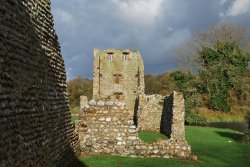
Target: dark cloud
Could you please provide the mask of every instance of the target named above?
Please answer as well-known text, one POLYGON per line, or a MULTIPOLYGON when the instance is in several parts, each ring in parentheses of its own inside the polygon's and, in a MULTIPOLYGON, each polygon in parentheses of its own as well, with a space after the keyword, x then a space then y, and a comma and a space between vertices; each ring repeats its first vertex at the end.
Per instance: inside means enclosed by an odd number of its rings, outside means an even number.
POLYGON ((55 21, 55 27, 60 41, 68 75, 68 79, 78 76, 92 77, 93 49, 98 48, 102 49, 113 48, 136 49, 140 51, 144 59, 145 69, 145 73, 159 73, 171 70, 176 69, 176 65, 172 55, 177 48, 184 42, 190 39, 191 35, 222 21, 227 21, 235 24, 242 25, 250 29, 248 20, 250 15, 250 8, 239 10, 245 6, 235 5, 236 1, 248 1, 246 0, 160 0, 72 0, 68 1, 56 0, 52 0, 52 9, 55 21))

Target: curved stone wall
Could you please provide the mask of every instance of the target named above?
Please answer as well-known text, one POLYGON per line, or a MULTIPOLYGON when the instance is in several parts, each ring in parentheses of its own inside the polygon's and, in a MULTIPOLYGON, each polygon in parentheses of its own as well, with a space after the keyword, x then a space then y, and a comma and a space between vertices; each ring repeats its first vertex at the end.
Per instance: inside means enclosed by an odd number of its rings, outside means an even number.
POLYGON ((77 136, 73 133, 74 127, 70 120, 70 116, 66 90, 66 77, 63 58, 60 53, 60 47, 53 26, 53 18, 51 13, 50 0, 3 0, 0 6, 0 134, 0 166, 6 167, 19 166, 25 167, 26 166, 68 166, 71 161, 74 157, 73 152, 77 145, 77 136))

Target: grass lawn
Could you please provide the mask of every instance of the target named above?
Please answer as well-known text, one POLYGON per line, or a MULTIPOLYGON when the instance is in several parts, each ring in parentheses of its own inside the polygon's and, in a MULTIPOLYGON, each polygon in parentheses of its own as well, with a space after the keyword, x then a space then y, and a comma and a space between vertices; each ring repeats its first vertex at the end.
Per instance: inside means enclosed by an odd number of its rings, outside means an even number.
MULTIPOLYGON (((193 154, 197 155, 199 160, 196 162, 192 161, 188 161, 173 159, 147 158, 136 158, 113 156, 102 156, 84 157, 79 159, 85 164, 89 167, 147 167, 186 166, 193 166, 226 167, 230 166, 235 167, 246 167, 250 166, 250 144, 242 144, 238 142, 242 138, 242 134, 235 131, 227 130, 223 129, 200 127, 191 127, 186 127, 186 137, 190 145, 191 145, 193 154)), ((144 137, 147 134, 143 134, 144 137)))
POLYGON ((168 138, 163 134, 155 132, 139 132, 139 138, 143 141, 149 143, 155 142, 168 138))
POLYGON ((73 115, 72 113, 71 118, 71 122, 73 122, 74 123, 77 119, 78 121, 78 115, 73 115))

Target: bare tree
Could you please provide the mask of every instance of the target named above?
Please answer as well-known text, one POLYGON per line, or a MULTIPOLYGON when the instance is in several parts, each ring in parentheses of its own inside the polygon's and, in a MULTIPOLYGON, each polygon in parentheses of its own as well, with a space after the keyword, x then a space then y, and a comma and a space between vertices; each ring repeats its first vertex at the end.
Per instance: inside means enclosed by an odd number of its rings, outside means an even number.
POLYGON ((232 42, 239 43, 244 52, 249 52, 250 50, 250 43, 248 39, 249 37, 248 31, 244 28, 233 25, 226 23, 220 23, 215 25, 210 29, 202 31, 198 34, 197 35, 193 35, 192 39, 183 44, 179 47, 174 55, 177 64, 179 65, 180 69, 182 69, 192 71, 199 69, 202 62, 200 62, 199 55, 199 51, 200 53, 202 47, 207 47, 213 50, 216 50, 216 47, 218 43, 232 42))

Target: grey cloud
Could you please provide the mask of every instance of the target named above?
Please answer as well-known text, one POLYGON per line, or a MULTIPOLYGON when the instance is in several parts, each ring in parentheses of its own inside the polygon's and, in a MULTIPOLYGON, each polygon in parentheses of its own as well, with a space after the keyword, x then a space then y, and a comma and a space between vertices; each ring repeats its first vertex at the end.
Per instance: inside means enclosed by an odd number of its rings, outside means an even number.
MULTIPOLYGON (((138 16, 134 21, 130 15, 124 19, 126 14, 119 6, 119 0, 115 3, 110 0, 72 0, 68 1, 56 0, 52 0, 52 10, 54 14, 55 26, 62 48, 62 53, 64 57, 68 75, 68 80, 76 76, 92 77, 93 49, 96 48, 104 49, 111 48, 130 48, 139 50, 143 56, 145 67, 145 72, 154 74, 176 69, 176 65, 172 56, 175 49, 187 40, 191 39, 191 35, 209 27, 221 21, 227 21, 244 26, 250 29, 248 21, 249 13, 240 16, 232 17, 227 16, 221 17, 219 13, 226 13, 232 4, 233 0, 228 0, 223 3, 217 0, 162 0, 159 9, 158 14, 154 16, 154 20, 146 23, 147 19, 140 20, 138 16)), ((134 2, 139 0, 130 0, 122 2, 134 2)))

